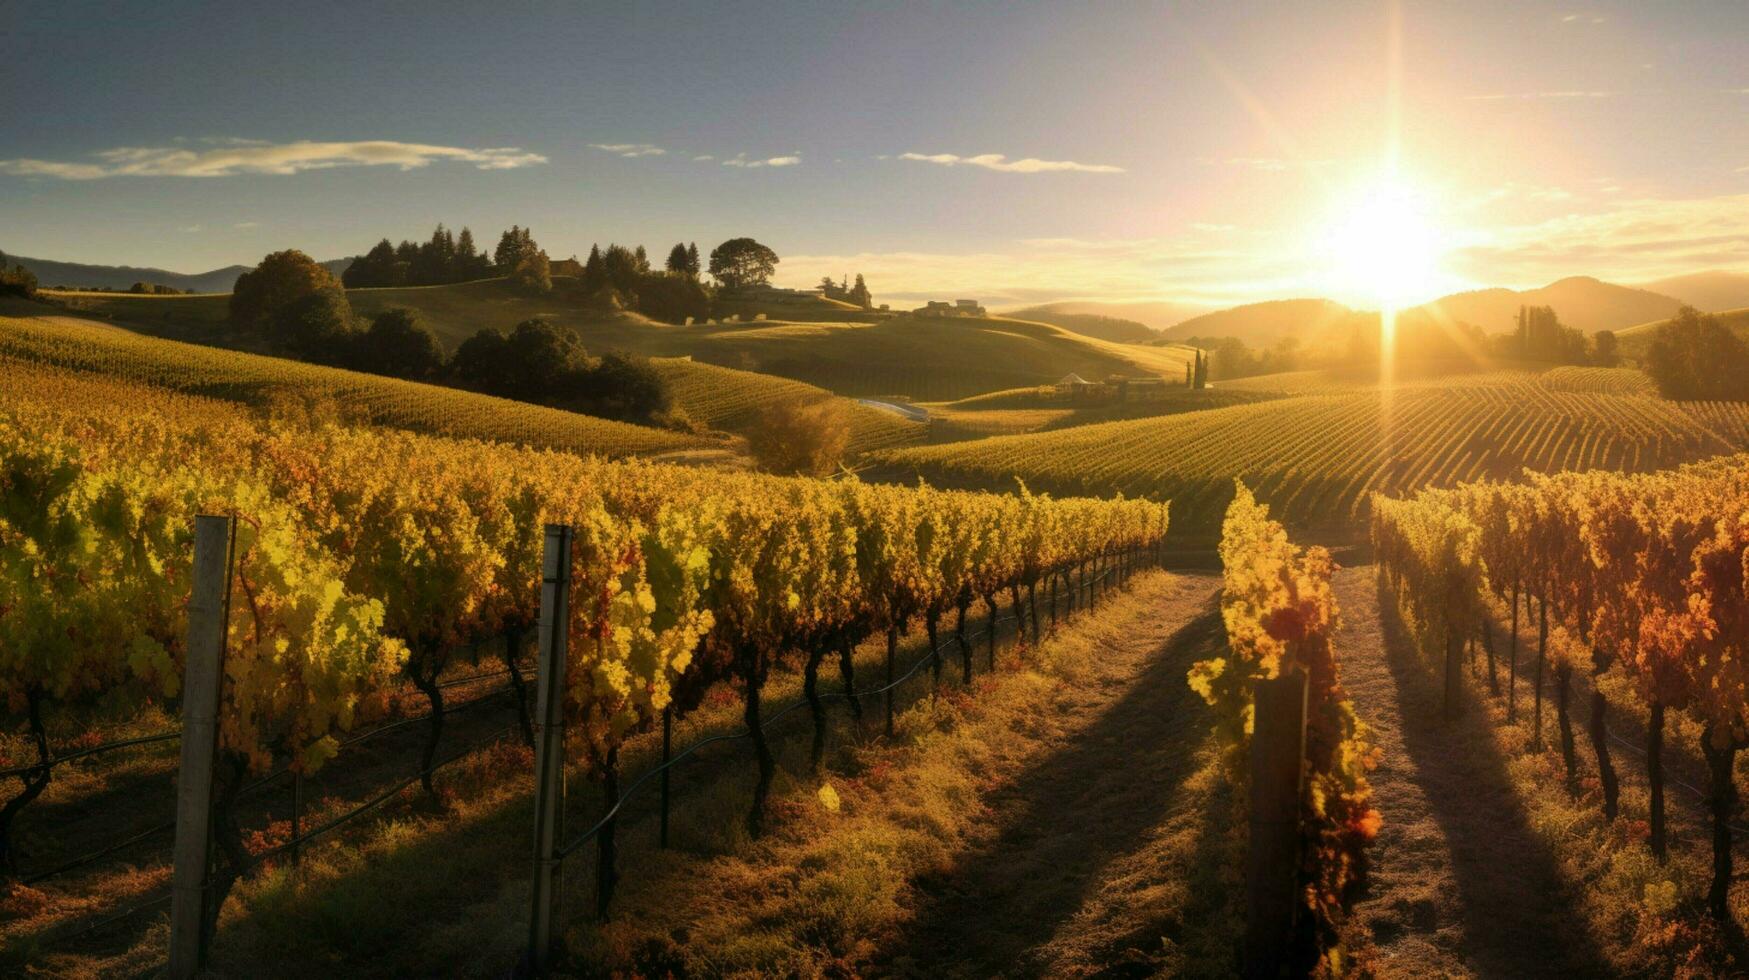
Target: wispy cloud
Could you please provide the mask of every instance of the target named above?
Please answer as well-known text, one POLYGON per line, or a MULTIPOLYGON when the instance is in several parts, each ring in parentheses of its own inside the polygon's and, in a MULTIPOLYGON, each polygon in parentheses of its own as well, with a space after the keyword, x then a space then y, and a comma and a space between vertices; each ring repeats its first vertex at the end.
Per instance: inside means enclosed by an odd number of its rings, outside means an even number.
POLYGON ((605 144, 594 143, 589 146, 623 157, 634 158, 665 155, 667 151, 663 148, 652 144, 644 143, 627 143, 605 144))
POLYGON ((259 222, 253 221, 242 221, 234 224, 232 228, 239 229, 251 229, 259 226, 259 222))
POLYGON ((351 167, 392 166, 404 171, 423 168, 437 161, 467 162, 482 170, 505 170, 547 163, 547 157, 515 147, 470 148, 390 141, 317 142, 301 141, 285 143, 237 140, 200 150, 172 147, 122 147, 91 154, 96 162, 54 161, 27 158, 0 160, 0 174, 76 180, 92 180, 116 177, 221 177, 243 175, 289 175, 307 171, 351 167))
POLYGON ((1454 271, 1477 281, 1506 284, 1540 284, 1562 276, 1582 273, 1625 282, 1641 281, 1700 268, 1749 268, 1749 194, 1693 199, 1611 199, 1598 208, 1489 232, 1482 240, 1458 250, 1452 257, 1454 271))
POLYGON ((1613 96, 1613 92, 1597 90, 1550 90, 1542 91, 1480 94, 1465 96, 1468 101, 1519 101, 1542 100, 1572 100, 1601 99, 1613 96))
POLYGON ((714 155, 708 154, 701 154, 693 157, 693 162, 707 162, 715 159, 714 155))
POLYGON ((1073 161, 1057 161, 1028 158, 1010 160, 1003 154, 990 153, 968 156, 946 153, 928 154, 908 152, 897 155, 897 159, 948 166, 971 166, 1000 172, 1032 174, 1056 172, 1123 173, 1125 168, 1107 164, 1092 164, 1073 161))
POLYGON ((802 159, 798 153, 761 159, 748 159, 746 153, 739 153, 734 157, 722 160, 722 166, 742 168, 782 167, 798 165, 802 159))

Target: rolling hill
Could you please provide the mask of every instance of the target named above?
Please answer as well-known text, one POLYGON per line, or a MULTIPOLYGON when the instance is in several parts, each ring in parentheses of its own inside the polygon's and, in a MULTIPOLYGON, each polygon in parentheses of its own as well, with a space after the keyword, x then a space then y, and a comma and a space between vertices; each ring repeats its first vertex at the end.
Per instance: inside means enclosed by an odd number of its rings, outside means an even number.
MULTIPOLYGON (((348 291, 354 310, 364 317, 394 305, 416 308, 449 350, 483 327, 507 328, 524 319, 538 317, 575 330, 590 351, 622 350, 654 357, 690 357, 699 362, 799 380, 848 396, 949 400, 996 390, 1050 383, 1073 371, 1091 378, 1117 373, 1182 378, 1189 352, 1180 349, 1112 343, 1048 324, 998 317, 980 318, 895 316, 871 321, 753 321, 674 326, 629 313, 589 309, 559 289, 544 295, 525 294, 502 279, 453 285, 348 291)), ((100 293, 63 293, 53 297, 71 309, 163 336, 229 346, 237 342, 225 321, 227 298, 222 296, 161 297, 100 293)))
POLYGON ((1591 333, 1600 330, 1616 330, 1673 315, 1683 302, 1656 292, 1604 282, 1591 277, 1575 276, 1536 289, 1517 291, 1500 287, 1452 294, 1419 307, 1439 316, 1472 324, 1491 334, 1511 332, 1520 305, 1553 307, 1562 323, 1591 333))
POLYGON ((1162 331, 1192 317, 1211 312, 1216 308, 1210 304, 1180 301, 1150 301, 1116 302, 1081 300, 1069 300, 1028 307, 1022 310, 1003 311, 1001 315, 1019 318, 1046 319, 1041 316, 1026 316, 1022 314, 1046 311, 1056 314, 1107 317, 1132 321, 1156 331, 1162 331))
POLYGON ((1066 309, 1072 304, 1048 304, 1003 312, 1003 316, 1052 324, 1088 336, 1119 343, 1146 343, 1159 339, 1159 332, 1138 321, 1098 313, 1076 312, 1066 309))
POLYGON ((1670 277, 1641 284, 1639 288, 1673 297, 1704 312, 1718 312, 1749 307, 1749 274, 1719 270, 1713 270, 1692 274, 1670 277))
POLYGON ((1339 390, 1172 416, 1098 424, 1060 431, 887 451, 874 456, 876 475, 906 483, 920 476, 938 486, 1003 488, 1019 475, 1033 488, 1060 494, 1137 495, 1173 501, 1173 529, 1199 536, 1215 533, 1237 476, 1280 517, 1300 529, 1349 531, 1364 518, 1372 491, 1397 494, 1484 477, 1515 477, 1525 468, 1543 471, 1597 468, 1641 472, 1749 447, 1749 403, 1673 403, 1640 394, 1607 393, 1633 389, 1625 377, 1504 371, 1395 387, 1339 390))
POLYGON ((619 457, 706 449, 721 445, 703 437, 603 419, 454 389, 318 366, 279 358, 143 336, 110 325, 61 316, 31 317, 0 316, 0 364, 7 372, 49 369, 108 378, 270 410, 334 415, 350 420, 432 434, 483 439, 619 457))
MULTIPOLYGON (((249 270, 250 266, 234 265, 199 273, 180 273, 152 267, 115 266, 65 262, 7 254, 8 262, 20 264, 31 270, 43 286, 60 286, 111 289, 127 289, 136 282, 144 281, 197 293, 229 293, 241 273, 249 270)), ((349 257, 321 263, 337 277, 350 265, 353 259, 349 257)))

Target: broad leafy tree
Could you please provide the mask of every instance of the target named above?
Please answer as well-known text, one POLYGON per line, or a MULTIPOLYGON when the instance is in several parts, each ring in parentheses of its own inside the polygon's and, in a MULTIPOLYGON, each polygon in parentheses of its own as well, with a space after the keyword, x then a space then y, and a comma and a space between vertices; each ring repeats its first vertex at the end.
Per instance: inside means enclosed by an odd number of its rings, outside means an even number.
POLYGON ((735 238, 724 242, 711 251, 709 271, 725 288, 734 289, 768 283, 780 259, 774 251, 751 238, 735 238))

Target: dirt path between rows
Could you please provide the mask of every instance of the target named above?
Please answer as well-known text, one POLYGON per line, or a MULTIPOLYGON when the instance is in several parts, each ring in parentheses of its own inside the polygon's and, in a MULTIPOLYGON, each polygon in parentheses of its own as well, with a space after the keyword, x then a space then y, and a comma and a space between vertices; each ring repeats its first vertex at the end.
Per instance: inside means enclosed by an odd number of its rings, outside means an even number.
POLYGON ((1491 736, 1485 712, 1469 711, 1448 722, 1441 717, 1441 686, 1390 610, 1381 610, 1373 565, 1339 571, 1335 586, 1343 620, 1340 645, 1344 683, 1361 718, 1371 726, 1385 755, 1371 779, 1384 823, 1373 851, 1373 870, 1368 892, 1354 910, 1358 922, 1372 932, 1384 976, 1554 977, 1608 975, 1600 955, 1586 942, 1586 929, 1566 897, 1556 859, 1531 827, 1491 736))
POLYGON ((1103 656, 1091 681, 1063 686, 1027 731, 1042 747, 1017 775, 990 793, 988 830, 944 873, 916 882, 921 899, 909 924, 885 952, 882 973, 937 977, 971 977, 1082 974, 1103 968, 1107 975, 1154 972, 1142 948, 1159 949, 1163 927, 1150 903, 1162 887, 1158 844, 1209 731, 1205 707, 1184 681, 1189 664, 1217 648, 1224 636, 1215 598, 1219 577, 1206 574, 1178 574, 1146 616, 1099 622, 1103 656))

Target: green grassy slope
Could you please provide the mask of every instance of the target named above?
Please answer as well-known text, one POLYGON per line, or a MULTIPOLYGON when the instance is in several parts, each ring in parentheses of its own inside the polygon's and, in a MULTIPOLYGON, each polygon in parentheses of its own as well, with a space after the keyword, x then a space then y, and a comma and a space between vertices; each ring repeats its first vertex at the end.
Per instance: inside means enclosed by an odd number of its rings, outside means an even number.
POLYGON ((613 456, 644 455, 705 448, 714 444, 700 437, 608 420, 442 387, 311 365, 289 360, 143 336, 119 328, 69 317, 0 317, 0 378, 15 365, 41 365, 101 375, 207 397, 258 406, 293 405, 303 410, 332 411, 347 419, 429 433, 503 441, 613 456))

